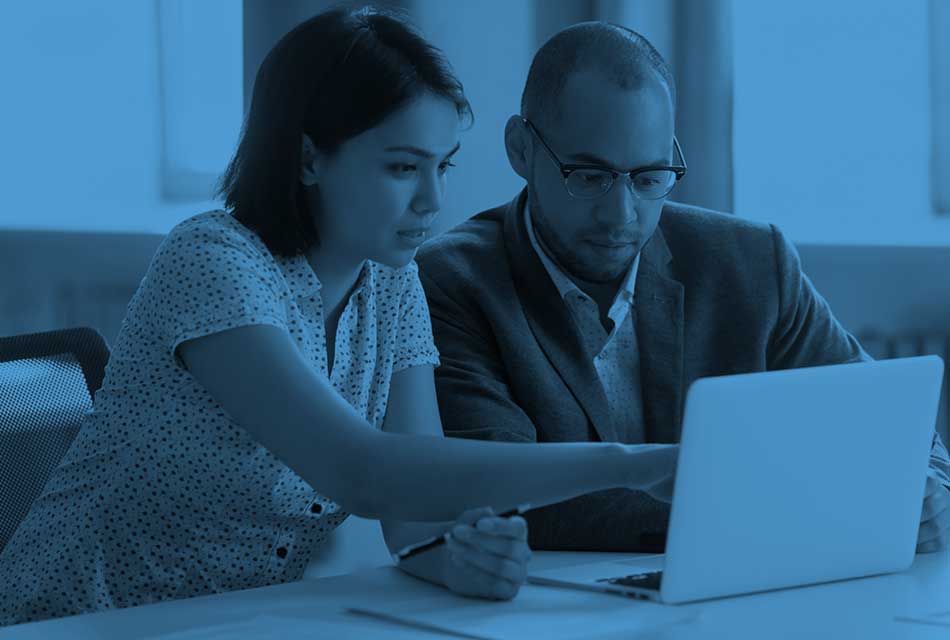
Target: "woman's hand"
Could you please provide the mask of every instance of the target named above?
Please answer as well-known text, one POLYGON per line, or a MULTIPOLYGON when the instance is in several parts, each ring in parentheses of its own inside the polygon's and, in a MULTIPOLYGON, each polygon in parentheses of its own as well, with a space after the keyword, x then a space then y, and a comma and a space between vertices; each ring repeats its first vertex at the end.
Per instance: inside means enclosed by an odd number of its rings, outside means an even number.
POLYGON ((479 508, 463 513, 449 531, 444 557, 443 580, 448 589, 463 596, 500 600, 509 600, 515 596, 527 577, 527 568, 531 553, 527 540, 527 522, 521 517, 497 518, 489 508, 479 508))
POLYGON ((630 456, 631 475, 629 484, 629 488, 645 492, 656 499, 668 503, 672 501, 677 462, 679 451, 679 445, 659 444, 645 444, 643 445, 626 445, 625 448, 630 456))

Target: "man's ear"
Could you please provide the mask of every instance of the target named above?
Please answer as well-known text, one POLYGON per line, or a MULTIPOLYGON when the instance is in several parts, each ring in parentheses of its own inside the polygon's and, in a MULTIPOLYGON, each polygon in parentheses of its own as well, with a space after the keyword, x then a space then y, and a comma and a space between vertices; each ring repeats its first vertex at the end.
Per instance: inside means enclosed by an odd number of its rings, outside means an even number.
POLYGON ((529 139, 530 133, 521 116, 513 114, 507 122, 505 129, 505 145, 508 158, 513 169, 518 175, 526 180, 530 178, 529 157, 531 146, 529 139))
POLYGON ((325 160, 324 154, 315 146, 310 137, 306 134, 302 134, 301 139, 301 149, 300 182, 305 186, 313 186, 317 184, 322 176, 325 160))

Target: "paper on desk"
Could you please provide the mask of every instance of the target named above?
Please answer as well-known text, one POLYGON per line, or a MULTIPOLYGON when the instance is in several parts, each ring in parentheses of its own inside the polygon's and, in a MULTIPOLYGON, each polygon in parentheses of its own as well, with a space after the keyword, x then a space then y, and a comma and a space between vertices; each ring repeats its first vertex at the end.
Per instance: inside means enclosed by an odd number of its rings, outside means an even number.
POLYGON ((557 638, 585 638, 629 637, 630 633, 656 630, 697 619, 699 612, 694 608, 672 607, 615 595, 525 584, 514 601, 494 602, 462 598, 447 592, 421 600, 391 605, 357 605, 360 610, 406 624, 489 640, 536 637, 557 638))
POLYGON ((162 633, 154 638, 164 640, 235 640, 249 638, 256 640, 262 640, 272 637, 266 634, 276 634, 283 621, 270 615, 257 615, 250 619, 237 622, 207 625, 170 633, 162 633))
POLYGON ((910 616, 895 616, 895 620, 901 622, 913 623, 944 627, 950 627, 950 611, 943 611, 926 614, 910 616))
POLYGON ((365 636, 365 632, 353 629, 352 624, 344 620, 322 620, 309 617, 268 614, 260 614, 232 622, 210 624, 178 631, 144 636, 134 635, 141 640, 289 640, 295 638, 332 638, 336 640, 365 636))

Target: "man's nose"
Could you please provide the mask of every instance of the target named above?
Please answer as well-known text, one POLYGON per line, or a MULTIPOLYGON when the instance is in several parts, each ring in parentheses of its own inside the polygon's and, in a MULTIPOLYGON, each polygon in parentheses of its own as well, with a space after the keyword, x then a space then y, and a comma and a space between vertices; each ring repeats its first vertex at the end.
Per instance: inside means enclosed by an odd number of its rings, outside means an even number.
POLYGON ((608 193, 603 196, 596 216, 602 224, 613 227, 622 227, 637 223, 639 218, 638 207, 641 201, 632 190, 625 176, 621 175, 616 180, 608 193))

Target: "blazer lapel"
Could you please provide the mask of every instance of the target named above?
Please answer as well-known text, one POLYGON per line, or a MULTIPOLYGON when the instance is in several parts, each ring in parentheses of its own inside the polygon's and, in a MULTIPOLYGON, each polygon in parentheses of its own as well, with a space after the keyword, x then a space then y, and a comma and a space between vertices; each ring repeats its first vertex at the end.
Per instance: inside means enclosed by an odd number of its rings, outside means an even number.
POLYGON ((682 284, 673 278, 670 264, 672 257, 660 227, 643 249, 636 286, 635 303, 637 314, 637 333, 641 362, 641 382, 647 442, 679 442, 682 416, 684 361, 684 290, 682 284))
POLYGON ((605 394, 590 356, 584 349, 582 341, 570 312, 531 245, 523 219, 526 191, 522 191, 520 195, 508 205, 504 222, 505 242, 515 285, 530 327, 539 344, 588 417, 601 441, 617 441, 617 436, 610 418, 605 394))

